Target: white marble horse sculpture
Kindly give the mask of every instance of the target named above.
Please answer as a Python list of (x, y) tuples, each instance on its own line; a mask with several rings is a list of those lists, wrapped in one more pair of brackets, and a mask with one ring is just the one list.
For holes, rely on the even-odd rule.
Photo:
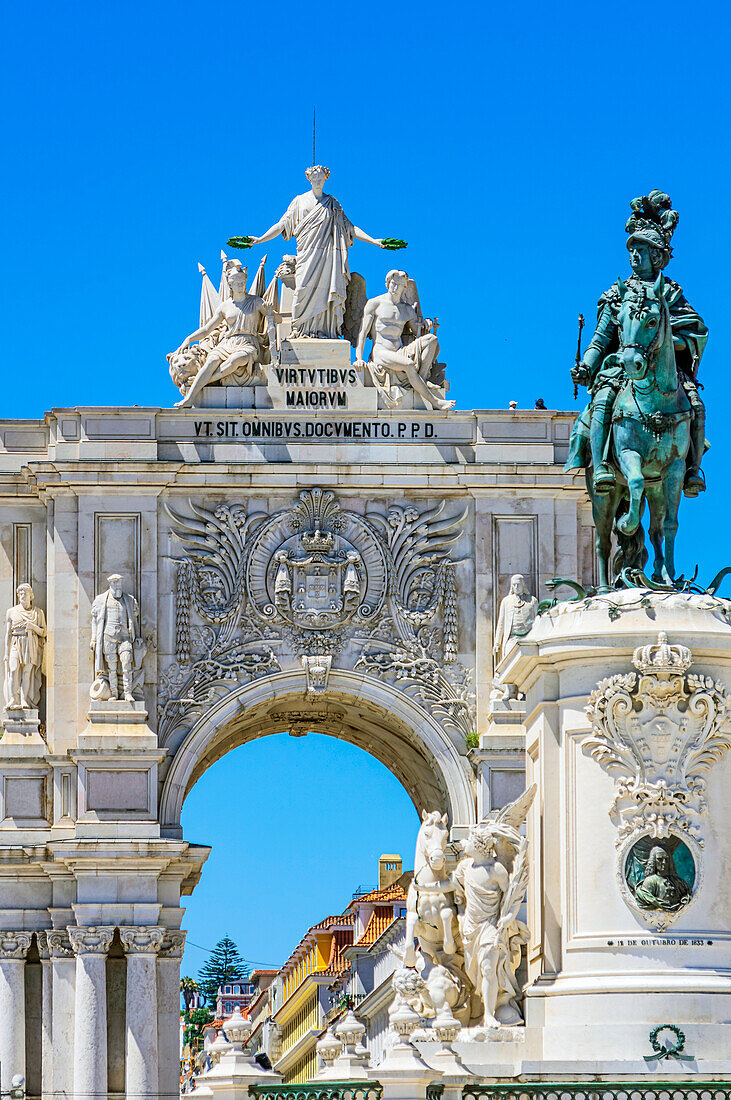
[(406, 920), (404, 965), (411, 968), (416, 965), (416, 937), (422, 950), (434, 963), (442, 962), (445, 955), (452, 956), (458, 951), (455, 935), (458, 935), (457, 914), (454, 898), (455, 884), (446, 867), (446, 850), (449, 834), (447, 815), (437, 811), (428, 813), (424, 810), (417, 838), (413, 879), (408, 891)]

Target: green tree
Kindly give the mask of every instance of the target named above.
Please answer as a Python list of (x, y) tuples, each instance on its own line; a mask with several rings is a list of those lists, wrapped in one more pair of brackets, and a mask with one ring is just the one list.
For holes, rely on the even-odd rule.
[(212, 1021), (214, 1017), (206, 1007), (184, 1012), (184, 1019), (185, 1026), (184, 1031), (184, 1043), (189, 1044), (192, 1051), (196, 1051), (202, 1048), (203, 1034), (204, 1027)]
[(217, 944), (210, 954), (208, 959), (199, 972), (198, 979), (199, 988), (204, 992), (210, 1004), (214, 1006), (219, 988), (222, 984), (233, 981), (246, 981), (250, 973), (250, 968), (239, 952), (235, 944), (229, 937), (225, 936)]

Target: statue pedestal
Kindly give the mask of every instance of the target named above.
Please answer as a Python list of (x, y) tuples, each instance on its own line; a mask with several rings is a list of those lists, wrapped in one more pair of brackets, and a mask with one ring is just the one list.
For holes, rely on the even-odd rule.
[(6, 747), (35, 746), (45, 750), (47, 746), (40, 733), (39, 711), (34, 708), (6, 708), (3, 711), (2, 725), (3, 731), (1, 744)]
[(78, 809), (75, 830), (76, 838), (99, 836), (124, 836), (136, 838), (159, 838), (160, 829), (157, 819), (157, 784), (158, 766), (167, 754), (158, 748), (156, 733), (149, 726), (144, 702), (117, 700), (98, 701), (91, 700), (87, 724), (78, 737), (78, 750), (70, 755), (78, 769)]
[(230, 1050), (222, 1053), (220, 1059), (210, 1070), (196, 1077), (196, 1087), (190, 1095), (194, 1097), (211, 1097), (217, 1100), (250, 1100), (249, 1087), (253, 1085), (279, 1085), (282, 1081), (282, 1075), (272, 1070), (264, 1070), (254, 1062), (253, 1058), (239, 1050)]
[(88, 724), (79, 736), (79, 747), (90, 750), (99, 749), (110, 751), (116, 748), (157, 749), (157, 737), (148, 724), (148, 714), (143, 701), (127, 702), (123, 700), (91, 700), (88, 715)]
[[(584, 601), (560, 604), (538, 619), (529, 637), (520, 641), (501, 664), (501, 675), (525, 692), (527, 781), (538, 788), (527, 822), (530, 849), (528, 979), (524, 1008), (527, 1036), (539, 1032), (540, 1042), (521, 1072), (557, 1074), (598, 1073), (731, 1073), (731, 974), (729, 970), (731, 886), (727, 873), (731, 819), (731, 771), (724, 692), (731, 694), (731, 625), (727, 601), (701, 596), (628, 590)], [(660, 1023), (674, 1024), (686, 1035), (687, 1055), (645, 1063), (653, 1053), (649, 1033)], [(612, 766), (612, 738), (596, 750), (598, 711), (610, 713), (614, 731), (624, 731), (623, 759)], [(718, 718), (718, 736), (709, 760), (693, 764), (693, 751), (705, 738), (700, 717), (708, 711)], [(667, 898), (690, 887), (691, 897), (672, 912), (642, 907), (636, 889), (646, 881), (644, 894)], [(658, 845), (674, 853), (675, 878), (671, 880), (649, 853)], [(688, 777), (702, 773), (699, 785), (677, 780), (679, 758)], [(680, 679), (690, 704), (671, 705)], [(682, 646), (692, 652), (692, 665), (686, 677)], [(623, 692), (631, 700), (615, 709), (612, 699)], [(645, 787), (645, 776), (665, 776), (653, 787)], [(695, 790), (700, 791), (699, 814), (691, 814)], [(591, 721), (584, 709), (595, 691)], [(667, 633), (665, 649), (658, 642), (659, 630)], [(627, 806), (627, 816), (618, 815), (617, 806)], [(614, 778), (625, 778), (624, 794)]]
[(326, 413), (351, 412), (373, 413), (377, 411), (377, 391), (366, 383), (363, 372), (356, 371), (351, 362), (352, 347), (347, 340), (293, 338), (282, 341), (280, 366), (267, 366), (267, 386), (257, 386), (255, 392), (255, 407)]
[(486, 732), (480, 736), (479, 747), (470, 753), (470, 758), (478, 773), (478, 820), (482, 820), (491, 810), (499, 808), (515, 800), (525, 788), (525, 734), (523, 724), (525, 717), (525, 702), (517, 699), (490, 699), (487, 716), (488, 724)]

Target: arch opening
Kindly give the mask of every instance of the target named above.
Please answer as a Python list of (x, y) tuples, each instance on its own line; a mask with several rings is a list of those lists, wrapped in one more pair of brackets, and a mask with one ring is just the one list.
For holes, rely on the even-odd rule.
[(465, 745), (439, 725), (419, 704), (390, 685), (356, 673), (336, 671), (331, 674), (326, 693), (308, 694), (304, 673), (294, 671), (255, 680), (218, 701), (197, 722), (170, 754), (170, 761), (162, 783), (160, 817), (163, 835), (182, 838), (180, 819), (185, 796), (208, 768), (232, 749), (262, 737), (285, 732), (295, 736), (312, 732), (342, 739), (371, 754), (393, 773), (407, 792), (418, 812), (437, 809), (448, 814), (453, 828), (464, 828), (476, 820), (474, 778)]

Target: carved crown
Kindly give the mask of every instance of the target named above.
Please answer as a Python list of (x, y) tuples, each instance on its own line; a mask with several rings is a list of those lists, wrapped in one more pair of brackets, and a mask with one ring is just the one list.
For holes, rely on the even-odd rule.
[(323, 532), (318, 529), (313, 532), (306, 532), (301, 535), (301, 542), (304, 549), (308, 551), (326, 552), (334, 549), (335, 539), (332, 532)]
[(657, 644), (639, 647), (635, 650), (632, 660), (633, 666), (643, 673), (658, 673), (663, 672), (677, 674), (682, 674), (692, 665), (692, 654), (689, 648), (681, 645), (669, 645), (666, 632), (659, 632)]

